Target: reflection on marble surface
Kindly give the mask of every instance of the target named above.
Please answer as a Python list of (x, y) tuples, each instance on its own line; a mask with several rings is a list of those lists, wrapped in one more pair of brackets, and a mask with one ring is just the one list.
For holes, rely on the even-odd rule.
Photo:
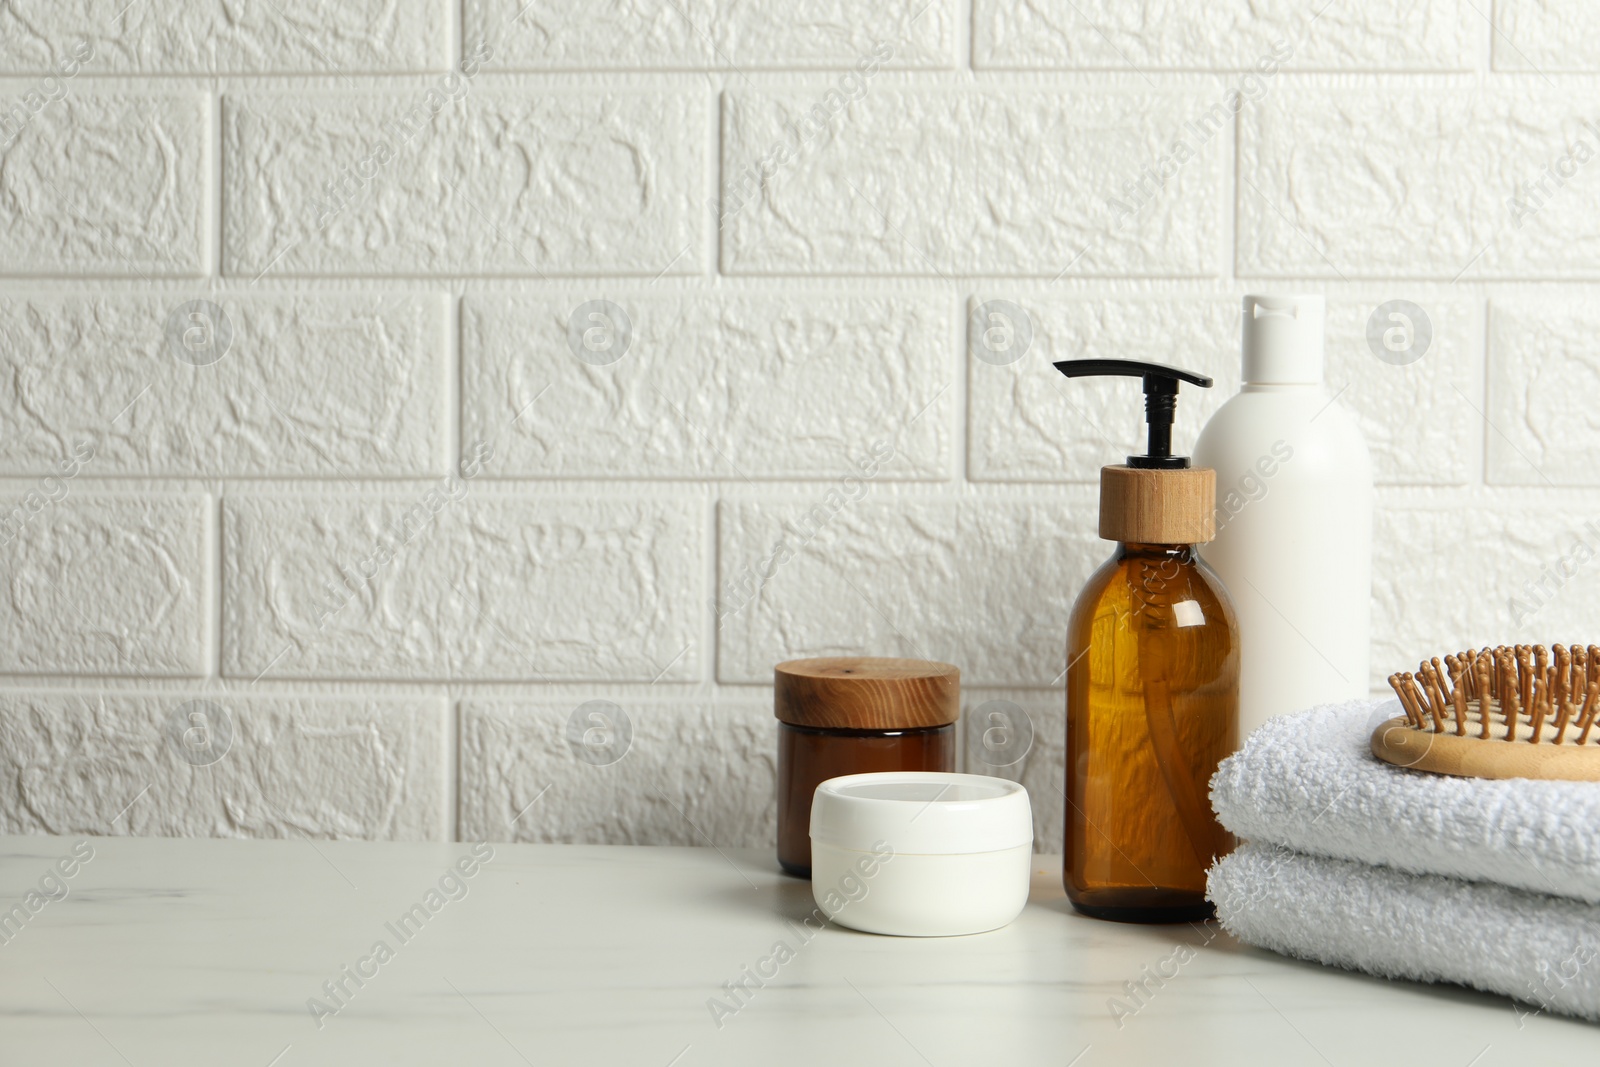
[(1211, 926), (1133, 927), (1074, 916), (1060, 892), (1058, 860), (1038, 858), (1030, 905), (1013, 925), (994, 933), (947, 939), (896, 939), (804, 924), (813, 907), (808, 884), (781, 875), (767, 850), (481, 844), (0, 837), (0, 1062), (146, 1065), (457, 1064), (771, 1064), (833, 1062), (900, 1064), (1364, 1064), (1381, 1060), (1485, 1066), (1592, 1059), (1600, 1030), (1465, 990), (1394, 983), (1303, 964), (1245, 948)]

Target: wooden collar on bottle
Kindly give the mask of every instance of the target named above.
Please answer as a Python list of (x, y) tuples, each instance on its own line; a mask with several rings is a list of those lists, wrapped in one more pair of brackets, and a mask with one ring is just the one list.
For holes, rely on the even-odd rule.
[(1208, 468), (1168, 469), (1142, 469), (1121, 465), (1102, 467), (1099, 524), (1099, 537), (1112, 541), (1170, 545), (1207, 543), (1215, 537), (1215, 472)]

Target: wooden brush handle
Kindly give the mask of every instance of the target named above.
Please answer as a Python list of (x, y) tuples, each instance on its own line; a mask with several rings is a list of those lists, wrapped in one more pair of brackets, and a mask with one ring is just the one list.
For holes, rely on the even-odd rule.
[(1498, 739), (1484, 740), (1476, 736), (1418, 729), (1405, 717), (1393, 718), (1378, 726), (1371, 737), (1371, 750), (1376, 757), (1397, 766), (1453, 776), (1492, 779), (1519, 778), (1600, 782), (1600, 746), (1545, 743)]

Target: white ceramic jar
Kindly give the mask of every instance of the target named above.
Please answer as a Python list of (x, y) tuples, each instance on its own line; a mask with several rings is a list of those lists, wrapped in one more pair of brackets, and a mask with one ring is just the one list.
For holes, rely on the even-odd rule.
[(851, 775), (826, 780), (816, 788), (811, 810), (812, 888), (818, 908), (835, 923), (868, 932), (905, 936), (950, 936), (995, 930), (1018, 916), (1028, 898), (1033, 840), (1031, 809), (1026, 791), (1020, 784), (993, 777), (955, 773), (907, 771)]

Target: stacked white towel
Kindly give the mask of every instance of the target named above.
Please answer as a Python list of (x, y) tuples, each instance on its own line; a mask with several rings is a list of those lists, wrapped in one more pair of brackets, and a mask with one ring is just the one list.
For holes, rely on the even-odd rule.
[(1397, 701), (1354, 701), (1273, 719), (1250, 735), (1243, 749), (1222, 764), (1212, 782), (1212, 802), (1223, 825), (1249, 843), (1213, 867), (1208, 891), (1225, 926), (1243, 941), (1274, 951), (1385, 976), (1458, 983), (1513, 997), (1541, 1009), (1600, 1020), (1600, 796), (1600, 784), (1460, 779), (1393, 768), (1370, 755), (1369, 740), (1376, 723), (1401, 714)]

